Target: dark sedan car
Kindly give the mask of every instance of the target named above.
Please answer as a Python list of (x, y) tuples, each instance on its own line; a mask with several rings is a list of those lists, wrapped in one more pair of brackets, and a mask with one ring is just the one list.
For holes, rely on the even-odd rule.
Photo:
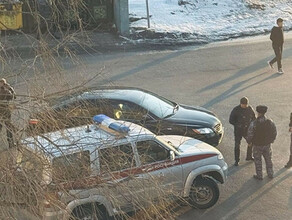
[(169, 100), (151, 92), (145, 90), (134, 88), (106, 88), (102, 89), (96, 89), (75, 94), (71, 96), (61, 98), (49, 110), (35, 114), (31, 117), (38, 119), (39, 123), (33, 126), (31, 125), (29, 131), (33, 131), (42, 132), (47, 132), (68, 127), (83, 125), (89, 123), (94, 115), (102, 113), (112, 118), (130, 121), (142, 125), (151, 131), (157, 134), (183, 135), (192, 137), (203, 141), (215, 146), (219, 144), (223, 136), (223, 128), (221, 122), (212, 112), (200, 107), (195, 107), (179, 104)]

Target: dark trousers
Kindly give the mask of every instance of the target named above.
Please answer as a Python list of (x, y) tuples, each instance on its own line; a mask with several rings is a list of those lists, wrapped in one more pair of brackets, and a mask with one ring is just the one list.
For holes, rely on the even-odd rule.
[(275, 64), (273, 63), (277, 62), (278, 70), (282, 68), (281, 59), (282, 59), (283, 45), (273, 45), (275, 44), (272, 45), (276, 56), (270, 61), (271, 64)]
[[(234, 153), (235, 157), (235, 161), (238, 162), (240, 161), (240, 147), (242, 138), (246, 139), (247, 133), (247, 131), (239, 128), (237, 128), (235, 126), (234, 130), (235, 144)], [(252, 146), (248, 146), (247, 150), (247, 154), (246, 158), (251, 158), (252, 156)]]
[(5, 120), (7, 121), (1, 121), (0, 123), (0, 130), (2, 129), (2, 125), (1, 123), (3, 123), (5, 125), (6, 129), (7, 139), (9, 147), (10, 148), (14, 147), (14, 142), (13, 138), (14, 126), (10, 123), (12, 122)]
[(4, 106), (6, 107), (0, 107), (0, 130), (2, 129), (3, 125), (4, 124), (6, 128), (7, 138), (8, 143), (10, 148), (14, 147), (13, 133), (15, 132), (15, 128), (11, 122), (11, 113), (8, 106)]

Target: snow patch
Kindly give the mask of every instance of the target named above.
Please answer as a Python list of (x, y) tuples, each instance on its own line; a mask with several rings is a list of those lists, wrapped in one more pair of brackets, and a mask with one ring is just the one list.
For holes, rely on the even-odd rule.
[[(149, 0), (150, 22), (152, 32), (157, 33), (176, 36), (176, 38), (185, 37), (189, 39), (196, 40), (196, 39), (206, 41), (222, 40), (242, 36), (250, 36), (269, 32), (274, 25), (277, 18), (280, 17), (284, 19), (285, 30), (292, 29), (292, 0), (267, 0), (263, 1), (255, 0)], [(129, 7), (131, 22), (132, 30), (147, 29), (146, 0), (129, 0)]]

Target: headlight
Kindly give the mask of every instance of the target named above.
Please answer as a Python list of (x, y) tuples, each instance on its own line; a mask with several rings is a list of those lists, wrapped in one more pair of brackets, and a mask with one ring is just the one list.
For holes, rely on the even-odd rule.
[(202, 128), (198, 129), (192, 129), (195, 133), (200, 134), (209, 134), (214, 133), (212, 129), (208, 128)]
[(224, 158), (222, 154), (220, 152), (217, 157), (218, 160), (223, 160)]

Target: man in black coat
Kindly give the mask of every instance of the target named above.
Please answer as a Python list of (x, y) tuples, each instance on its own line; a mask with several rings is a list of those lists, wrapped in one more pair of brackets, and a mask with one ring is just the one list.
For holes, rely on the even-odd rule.
[[(232, 111), (229, 118), (229, 122), (234, 126), (235, 150), (234, 148), (235, 160), (235, 166), (238, 166), (240, 159), (240, 146), (242, 138), (242, 137), (246, 139), (247, 135), (247, 131), (250, 124), (255, 118), (255, 113), (252, 107), (252, 106), (249, 105), (249, 101), (247, 97), (243, 97), (240, 101), (240, 105), (236, 106)], [(253, 160), (252, 153), (252, 145), (248, 145), (247, 152), (246, 160), (248, 161)]]
[(256, 173), (253, 177), (258, 180), (263, 180), (262, 161), (263, 156), (265, 160), (267, 173), (269, 178), (273, 178), (273, 171), (272, 152), (271, 145), (274, 141), (276, 139), (277, 133), (276, 127), (273, 121), (265, 116), (265, 114), (267, 111), (268, 107), (264, 105), (260, 105), (255, 108), (258, 114), (258, 118), (251, 123), (248, 129), (247, 141), (249, 144), (253, 144), (253, 151)]
[(14, 99), (15, 99), (15, 92), (13, 88), (8, 84), (4, 78), (0, 79), (0, 130), (2, 129), (3, 123), (6, 127), (7, 139), (9, 146), (9, 148), (11, 148), (15, 146), (13, 139), (14, 126), (12, 125), (11, 120), (11, 110), (9, 104), (10, 101)]
[(272, 41), (272, 46), (276, 56), (275, 57), (275, 58), (268, 62), (269, 65), (272, 69), (274, 63), (277, 62), (278, 69), (278, 73), (281, 74), (283, 74), (281, 59), (282, 59), (283, 47), (284, 40), (283, 27), (283, 19), (279, 18), (277, 20), (277, 26), (274, 26), (272, 29), (271, 33), (270, 38)]

